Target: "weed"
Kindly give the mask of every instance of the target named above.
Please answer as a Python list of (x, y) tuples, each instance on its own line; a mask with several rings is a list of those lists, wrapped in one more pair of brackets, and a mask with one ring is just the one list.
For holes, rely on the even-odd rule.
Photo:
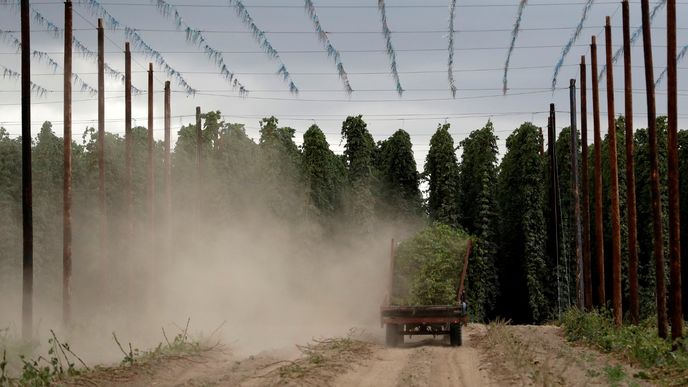
[(624, 370), (619, 364), (612, 366), (608, 365), (603, 368), (603, 370), (609, 383), (614, 386), (618, 385), (622, 381), (626, 378), (626, 374)]
[[(19, 386), (47, 386), (51, 385), (56, 381), (72, 376), (80, 374), (83, 369), (89, 370), (87, 365), (71, 349), (68, 343), (62, 343), (57, 337), (53, 330), (50, 330), (51, 336), (48, 341), (49, 345), (47, 355), (47, 357), (40, 355), (34, 358), (30, 358), (23, 354), (18, 356), (22, 364), (21, 371), (18, 377), (9, 376), (7, 354), (6, 348), (3, 351), (2, 361), (0, 361), (0, 385)], [(78, 368), (77, 362), (81, 364), (82, 368)]]
[(674, 385), (676, 380), (688, 380), (688, 354), (684, 349), (672, 350), (672, 343), (657, 336), (657, 330), (654, 319), (648, 319), (637, 325), (625, 325), (619, 328), (615, 326), (609, 311), (601, 310), (586, 313), (572, 308), (562, 316), (562, 323), (567, 339), (571, 341), (578, 341), (597, 348), (604, 352), (615, 353), (621, 358), (631, 362), (646, 370), (633, 376), (642, 379), (652, 379)]

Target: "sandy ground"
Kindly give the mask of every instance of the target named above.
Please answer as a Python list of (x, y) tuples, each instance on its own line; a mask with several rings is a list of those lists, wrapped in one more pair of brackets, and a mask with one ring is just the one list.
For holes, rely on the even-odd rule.
[(464, 330), (462, 347), (450, 347), (446, 338), (409, 337), (399, 348), (386, 348), (378, 337), (326, 340), (301, 348), (301, 352), (292, 350), (279, 350), (263, 352), (246, 358), (235, 358), (227, 348), (218, 347), (201, 355), (188, 358), (175, 358), (143, 366), (98, 372), (70, 381), (69, 385), (138, 386), (270, 386), (276, 385), (349, 386), (529, 386), (648, 385), (635, 377), (637, 371), (593, 350), (572, 346), (563, 339), (560, 328), (549, 326), (521, 326), (469, 324)]

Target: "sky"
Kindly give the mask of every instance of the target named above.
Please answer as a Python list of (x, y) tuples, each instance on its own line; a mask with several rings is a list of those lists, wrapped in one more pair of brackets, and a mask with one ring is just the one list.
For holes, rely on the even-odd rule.
[[(397, 95), (376, 0), (313, 0), (318, 18), (334, 48), (338, 50), (354, 93), (347, 95), (332, 58), (327, 55), (301, 0), (244, 0), (245, 9), (279, 55), (279, 61), (265, 53), (233, 6), (223, 0), (169, 0), (189, 27), (201, 31), (209, 46), (222, 53), (223, 61), (249, 91), (244, 97), (221, 76), (218, 69), (199, 46), (187, 40), (185, 32), (178, 30), (174, 17), (162, 15), (154, 0), (103, 0), (99, 3), (121, 24), (117, 30), (106, 23), (106, 63), (116, 70), (124, 73), (124, 26), (134, 29), (197, 93), (189, 96), (174, 77), (169, 77), (158, 64), (154, 64), (154, 134), (157, 139), (163, 138), (163, 86), (166, 79), (172, 82), (172, 132), (194, 121), (195, 107), (221, 111), (226, 121), (245, 124), (247, 135), (257, 140), (260, 118), (275, 115), (280, 125), (296, 128), (296, 143), (301, 144), (303, 134), (314, 122), (324, 131), (333, 150), (342, 153), (341, 124), (347, 116), (362, 114), (374, 139), (383, 140), (400, 128), (410, 132), (417, 162), (422, 169), (431, 136), (439, 124), (449, 122), (456, 145), (473, 130), (483, 127), (489, 118), (494, 124), (502, 156), (507, 136), (525, 120), (545, 127), (550, 102), (556, 104), (558, 129), (569, 125), (569, 79), (578, 78), (580, 55), (588, 55), (591, 36), (597, 35), (599, 64), (604, 64), (604, 16), (611, 16), (614, 52), (621, 44), (621, 2), (594, 0), (580, 35), (563, 62), (554, 93), (550, 87), (555, 66), (581, 18), (586, 0), (531, 0), (525, 6), (508, 73), (508, 92), (502, 95), (504, 67), (518, 10), (518, 0), (457, 0), (454, 24), (454, 79), (458, 90), (453, 99), (448, 83), (449, 0), (386, 0), (386, 14), (403, 94)], [(62, 69), (53, 70), (44, 59), (32, 59), (32, 81), (50, 91), (42, 96), (32, 95), (32, 130), (35, 135), (43, 121), (50, 120), (58, 136), (63, 131)], [(2, 0), (0, 10), (0, 74), (6, 69), (20, 72), (20, 56), (11, 39), (20, 37), (19, 13), (12, 0)], [(0, 78), (0, 123), (14, 136), (21, 134), (20, 82), (12, 77)], [(97, 126), (97, 97), (74, 86), (73, 101), (73, 137), (79, 142), (86, 127)], [(74, 36), (92, 51), (97, 50), (95, 25), (100, 14), (86, 0), (74, 1)], [(124, 134), (124, 97), (122, 81), (106, 76), (106, 131)], [(634, 117), (636, 127), (646, 127), (642, 36), (633, 47)], [(60, 67), (63, 63), (63, 40), (32, 19), (31, 49), (46, 52)], [(666, 66), (666, 9), (662, 7), (653, 23), (655, 78)], [(32, 8), (60, 29), (64, 24), (64, 3), (57, 0), (31, 1)], [(155, 61), (133, 43), (133, 85), (146, 91), (148, 63)], [(86, 84), (97, 87), (96, 61), (82, 56), (74, 49), (74, 71)], [(688, 63), (680, 62), (678, 71), (679, 127), (687, 127), (688, 114), (682, 114), (688, 87)], [(678, 50), (688, 43), (688, 2), (678, 2)], [(616, 115), (624, 113), (622, 59), (614, 66)], [(134, 125), (147, 126), (146, 93), (133, 96)], [(602, 134), (607, 133), (606, 81), (600, 78)], [(666, 80), (657, 87), (657, 114), (666, 114)], [(276, 72), (283, 63), (300, 93), (292, 94), (287, 83)], [(632, 27), (640, 27), (640, 1), (630, 1)], [(588, 140), (592, 141), (592, 120), (590, 116)]]

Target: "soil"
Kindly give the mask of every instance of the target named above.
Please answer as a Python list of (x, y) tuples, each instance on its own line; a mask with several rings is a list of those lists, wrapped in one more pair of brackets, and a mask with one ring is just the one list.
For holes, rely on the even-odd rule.
[(641, 386), (649, 383), (638, 378), (642, 373), (605, 355), (590, 349), (573, 346), (564, 339), (560, 328), (552, 326), (511, 326), (503, 324), (470, 324), (464, 328), (462, 347), (450, 347), (447, 337), (407, 337), (404, 344), (396, 348), (386, 348), (382, 342), (382, 335), (360, 335), (343, 338), (317, 340), (294, 351), (293, 349), (268, 351), (244, 358), (237, 358), (227, 348), (217, 347), (193, 356), (162, 359), (146, 364), (97, 370), (63, 385), (172, 386), (271, 386), (275, 385), (348, 386), (550, 386), (628, 385)]

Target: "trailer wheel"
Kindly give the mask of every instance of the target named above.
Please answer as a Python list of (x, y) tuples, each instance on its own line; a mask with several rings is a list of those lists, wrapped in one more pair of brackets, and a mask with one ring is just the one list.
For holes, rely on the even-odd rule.
[(459, 324), (450, 324), (450, 342), (451, 346), (461, 346), (462, 344), (462, 338), (461, 325)]
[(396, 324), (386, 324), (386, 345), (389, 347), (397, 347), (398, 345), (403, 343), (403, 336), (400, 331), (400, 326)]

